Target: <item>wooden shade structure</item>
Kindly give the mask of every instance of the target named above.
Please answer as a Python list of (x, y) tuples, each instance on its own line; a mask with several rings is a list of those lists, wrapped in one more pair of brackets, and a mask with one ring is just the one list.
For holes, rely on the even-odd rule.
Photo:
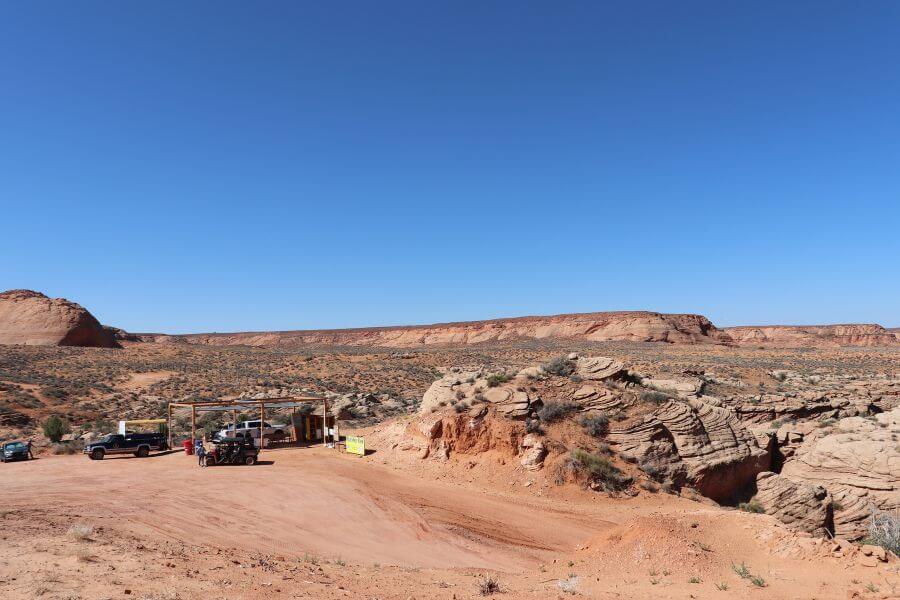
[[(327, 413), (328, 407), (327, 399), (323, 397), (298, 396), (260, 399), (245, 399), (190, 402), (169, 402), (167, 411), (168, 441), (170, 448), (172, 444), (172, 416), (174, 408), (191, 408), (191, 444), (194, 445), (196, 440), (196, 417), (198, 412), (231, 412), (235, 431), (237, 427), (237, 412), (251, 409), (258, 409), (260, 416), (259, 434), (260, 438), (260, 451), (263, 447), (263, 424), (265, 420), (266, 408), (272, 409), (285, 408), (296, 408), (308, 403), (323, 402), (322, 414), (323, 420), (323, 445), (327, 447), (328, 441)], [(337, 427), (337, 419), (334, 426)]]

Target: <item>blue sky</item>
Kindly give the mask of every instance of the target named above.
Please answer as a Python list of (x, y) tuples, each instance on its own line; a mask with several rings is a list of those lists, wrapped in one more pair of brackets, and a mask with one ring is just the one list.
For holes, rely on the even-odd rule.
[(400, 324), (601, 310), (635, 309), (704, 313), (717, 324), (867, 322), (900, 325), (900, 2), (340, 2), (40, 2), (0, 3), (0, 288), (30, 288), (79, 301), (104, 322), (134, 331), (233, 331)]

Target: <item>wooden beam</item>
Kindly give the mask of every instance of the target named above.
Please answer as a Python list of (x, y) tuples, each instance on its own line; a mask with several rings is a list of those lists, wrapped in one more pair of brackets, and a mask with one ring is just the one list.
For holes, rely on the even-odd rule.
[(323, 399), (323, 446), (327, 446), (327, 434), (328, 430), (327, 417), (327, 399)]
[(172, 409), (173, 407), (171, 403), (167, 406), (167, 431), (168, 443), (169, 449), (172, 449)]
[(191, 443), (192, 453), (195, 444), (196, 436), (196, 408), (192, 404), (191, 411)]
[(260, 412), (259, 435), (260, 451), (264, 448), (264, 444), (263, 431), (265, 415), (265, 402), (260, 401)]

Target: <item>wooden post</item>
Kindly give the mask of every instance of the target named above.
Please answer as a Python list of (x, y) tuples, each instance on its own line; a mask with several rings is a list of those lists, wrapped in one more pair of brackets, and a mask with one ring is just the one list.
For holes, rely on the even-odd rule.
[(172, 406), (170, 402), (167, 407), (167, 428), (168, 444), (170, 450), (172, 447)]
[(191, 443), (192, 453), (195, 444), (196, 436), (196, 409), (195, 404), (192, 403), (191, 408)]
[(327, 446), (327, 434), (328, 430), (327, 423), (327, 399), (323, 397), (323, 446)]
[(234, 408), (232, 411), (233, 425), (233, 431), (232, 436), (235, 436), (237, 432), (237, 412)]
[(259, 432), (259, 436), (260, 452), (264, 446), (263, 427), (265, 416), (265, 404), (261, 400), (260, 405), (260, 417)]

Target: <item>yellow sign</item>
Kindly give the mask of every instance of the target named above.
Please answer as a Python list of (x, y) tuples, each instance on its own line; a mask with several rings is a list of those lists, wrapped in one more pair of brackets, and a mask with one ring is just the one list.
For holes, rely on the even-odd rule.
[(363, 456), (365, 455), (365, 441), (364, 437), (352, 436), (346, 436), (346, 452)]

